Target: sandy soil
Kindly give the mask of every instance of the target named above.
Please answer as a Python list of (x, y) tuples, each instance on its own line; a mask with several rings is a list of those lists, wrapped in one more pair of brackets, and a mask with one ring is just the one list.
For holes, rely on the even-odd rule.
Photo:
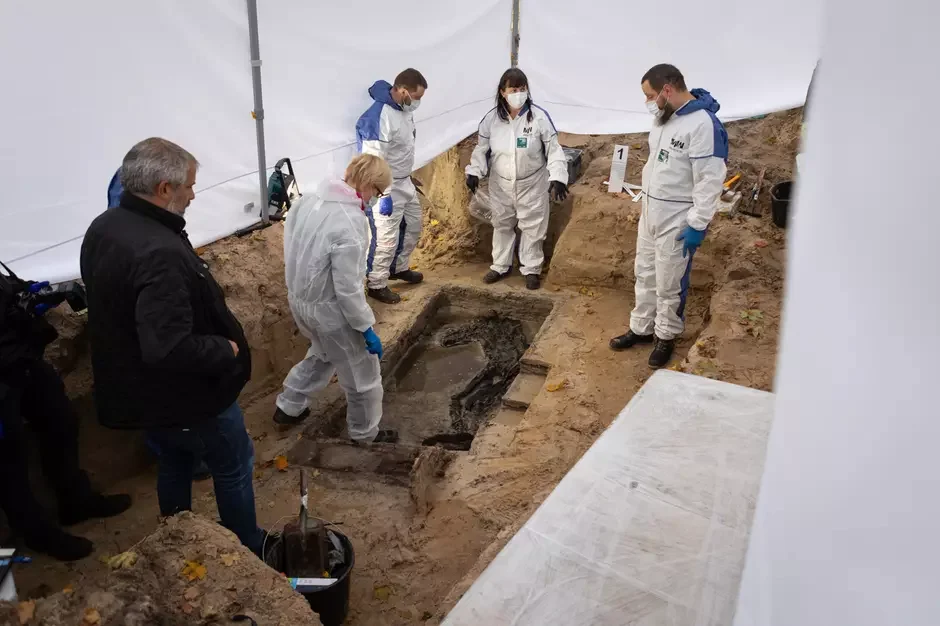
[[(412, 478), (311, 468), (311, 507), (322, 517), (339, 523), (356, 548), (350, 624), (370, 625), (436, 623), (648, 378), (647, 351), (615, 353), (607, 348), (608, 338), (624, 331), (632, 304), (633, 256), (639, 207), (623, 194), (607, 194), (605, 186), (614, 142), (632, 146), (628, 179), (637, 183), (646, 151), (645, 136), (568, 136), (562, 144), (585, 149), (582, 174), (566, 204), (553, 208), (552, 258), (541, 295), (554, 299), (556, 307), (524, 357), (544, 370), (547, 383), (518, 417), (499, 423), (495, 420), (478, 433), (470, 451), (429, 459), (426, 452)], [(321, 396), (307, 425), (285, 432), (273, 428), (270, 419), (281, 378), (306, 348), (287, 311), (281, 264), (282, 227), (277, 225), (248, 237), (218, 242), (202, 251), (246, 329), (255, 359), (254, 378), (241, 400), (256, 448), (255, 489), (260, 522), (267, 527), (279, 526), (298, 510), (296, 464), (307, 463), (303, 448), (334, 426), (342, 404), (335, 383)], [(693, 269), (687, 324), (673, 368), (766, 390), (772, 387), (783, 284), (785, 232), (770, 224), (768, 187), (764, 189), (765, 217), (717, 217)], [(96, 542), (96, 556), (68, 566), (42, 558), (18, 571), (17, 579), (23, 595), (42, 596), (64, 588), (98, 588), (109, 571), (96, 557), (124, 552), (159, 525), (152, 462), (136, 435), (96, 428), (89, 399), (90, 379), (79, 322), (66, 320), (71, 329), (55, 354), (73, 396), (86, 418), (82, 453), (96, 483), (113, 491), (126, 490), (135, 495), (135, 506), (120, 518), (83, 524), (75, 529)], [(490, 229), (468, 218), (462, 171), (474, 143), (469, 139), (417, 173), (428, 193), (426, 230), (413, 264), (428, 277), (423, 286), (399, 287), (405, 300), (396, 307), (375, 304), (378, 331), (388, 351), (404, 349), (410, 327), (437, 289), (455, 286), (479, 287), (488, 263)], [(732, 172), (743, 171), (748, 187), (761, 167), (767, 167), (767, 183), (790, 179), (801, 114), (796, 111), (730, 125)], [(199, 483), (194, 491), (194, 509), (213, 520), (216, 514), (210, 483)], [(516, 276), (486, 290), (507, 300), (525, 291), (520, 277)], [(293, 465), (281, 473), (274, 465), (274, 457), (286, 453)]]
[(124, 553), (115, 556), (123, 562), (113, 561), (105, 566), (106, 572), (93, 583), (71, 587), (37, 600), (26, 600), (16, 605), (0, 602), (0, 623), (36, 626), (136, 626), (234, 623), (229, 619), (240, 614), (255, 619), (259, 624), (286, 626), (320, 626), (320, 621), (302, 596), (295, 593), (285, 578), (277, 574), (241, 545), (235, 535), (215, 523), (189, 513), (183, 513), (163, 522), (156, 531)]

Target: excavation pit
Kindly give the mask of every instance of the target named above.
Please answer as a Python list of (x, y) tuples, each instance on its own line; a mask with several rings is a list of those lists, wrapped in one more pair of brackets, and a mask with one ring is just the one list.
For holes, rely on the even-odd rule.
[(519, 422), (529, 402), (544, 382), (545, 370), (539, 363), (524, 358), (554, 307), (554, 300), (550, 297), (480, 289), (449, 287), (432, 293), (418, 310), (409, 328), (396, 339), (388, 338), (383, 373), (385, 388), (382, 427), (398, 429), (400, 440), (395, 446), (375, 446), (368, 450), (345, 443), (345, 406), (334, 406), (324, 428), (307, 431), (307, 440), (297, 443), (292, 455), (297, 462), (326, 469), (405, 475), (423, 446), (437, 446), (456, 451), (469, 451), (479, 430), (492, 421), (502, 427)]

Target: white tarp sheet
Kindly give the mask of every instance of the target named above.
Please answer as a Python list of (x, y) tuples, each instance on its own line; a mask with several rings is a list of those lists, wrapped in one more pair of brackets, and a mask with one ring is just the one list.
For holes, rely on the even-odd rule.
[(481, 624), (624, 626), (727, 626), (732, 620), (772, 416), (773, 394), (670, 371), (659, 371), (651, 377), (612, 424), (553, 491), (523, 528), (512, 538), (443, 622), (445, 626), (477, 626)]
[[(256, 213), (245, 214), (244, 204), (258, 200), (257, 164), (245, 2), (228, 0), (135, 2), (117, 0), (57, 1), (40, 3), (8, 2), (0, 3), (0, 56), (7, 60), (0, 114), (3, 129), (0, 138), (0, 258), (24, 277), (56, 281), (77, 278), (80, 241), (90, 221), (106, 207), (106, 186), (128, 148), (144, 137), (162, 135), (192, 151), (202, 164), (197, 180), (197, 197), (187, 214), (188, 230), (196, 246), (211, 242), (257, 220)], [(297, 0), (267, 0), (258, 4), (269, 168), (282, 156), (292, 157), (302, 187), (344, 166), (354, 150), (354, 122), (370, 103), (366, 89), (377, 79), (392, 80), (399, 70), (412, 65), (423, 72), (431, 85), (417, 117), (419, 166), (473, 132), (493, 99), (496, 79), (509, 63), (511, 0), (486, 0), (459, 4), (420, 0), (314, 3)]]
[[(778, 392), (773, 426), (735, 622), (735, 626), (935, 626), (940, 623), (940, 496), (940, 406), (937, 401), (940, 303), (937, 250), (940, 216), (936, 196), (940, 127), (926, 122), (925, 104), (940, 100), (940, 87), (935, 80), (922, 80), (925, 71), (940, 63), (937, 4), (926, 0), (899, 0), (890, 4), (829, 0), (823, 60), (812, 97), (805, 153), (794, 205), (790, 208), (785, 306), (775, 388)], [(917, 85), (917, 98), (891, 98), (891, 113), (885, 113), (883, 99), (858, 99), (855, 106), (846, 106), (846, 95), (887, 79), (894, 85)], [(890, 180), (890, 195), (872, 190)], [(867, 132), (877, 118), (876, 140)]]
[(644, 73), (656, 63), (672, 63), (684, 73), (691, 88), (706, 88), (721, 102), (721, 119), (737, 119), (802, 105), (814, 66), (818, 58), (823, 3), (818, 0), (725, 0), (718, 2), (679, 0), (668, 2), (632, 2), (609, 0), (586, 3), (567, 0), (521, 0), (519, 66), (527, 73), (535, 101), (547, 109), (560, 130), (575, 133), (619, 133), (648, 131), (651, 122), (639, 84)]

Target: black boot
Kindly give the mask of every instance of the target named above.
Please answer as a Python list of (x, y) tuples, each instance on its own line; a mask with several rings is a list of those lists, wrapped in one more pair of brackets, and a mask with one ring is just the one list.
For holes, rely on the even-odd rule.
[(85, 538), (69, 534), (59, 529), (50, 527), (37, 531), (31, 531), (24, 536), (25, 542), (28, 548), (36, 552), (44, 553), (60, 561), (75, 561), (89, 556), (93, 550), (93, 543)]
[(667, 365), (673, 353), (675, 340), (664, 340), (657, 337), (655, 340), (655, 344), (648, 361), (650, 367), (654, 369), (658, 369)]
[(647, 335), (640, 335), (635, 333), (630, 329), (626, 334), (612, 338), (609, 342), (609, 345), (612, 350), (619, 351), (628, 349), (638, 344), (644, 344), (653, 343), (655, 337), (653, 334)]
[(538, 290), (540, 287), (540, 276), (537, 274), (530, 274), (525, 276), (525, 280), (526, 288), (530, 290)]
[(371, 441), (361, 441), (353, 440), (353, 443), (357, 445), (367, 446), (378, 443), (396, 443), (399, 439), (399, 434), (397, 430), (393, 429), (380, 429), (375, 438)]
[(383, 429), (378, 431), (373, 443), (396, 443), (399, 439), (398, 431), (394, 429)]
[(310, 409), (308, 408), (304, 409), (298, 416), (291, 416), (289, 415), (279, 408), (277, 408), (273, 416), (273, 421), (280, 425), (293, 426), (302, 423), (310, 414)]
[(128, 494), (104, 495), (93, 492), (81, 500), (61, 504), (59, 511), (59, 521), (64, 526), (71, 526), (90, 519), (114, 517), (126, 511), (132, 505), (132, 499)]
[(409, 269), (404, 271), (391, 274), (390, 279), (403, 281), (410, 284), (420, 284), (423, 280), (423, 273)]
[(501, 274), (494, 270), (490, 270), (484, 276), (482, 281), (486, 284), (493, 284), (502, 280), (507, 277), (509, 273)]
[(387, 286), (379, 289), (368, 289), (368, 296), (386, 304), (398, 304), (401, 300), (401, 296), (391, 290)]

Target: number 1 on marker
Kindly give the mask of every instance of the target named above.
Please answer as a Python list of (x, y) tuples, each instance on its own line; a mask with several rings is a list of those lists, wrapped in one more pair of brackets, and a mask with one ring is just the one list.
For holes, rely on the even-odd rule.
[(611, 193), (619, 193), (623, 191), (626, 174), (629, 148), (623, 145), (615, 145), (608, 182), (608, 191)]

